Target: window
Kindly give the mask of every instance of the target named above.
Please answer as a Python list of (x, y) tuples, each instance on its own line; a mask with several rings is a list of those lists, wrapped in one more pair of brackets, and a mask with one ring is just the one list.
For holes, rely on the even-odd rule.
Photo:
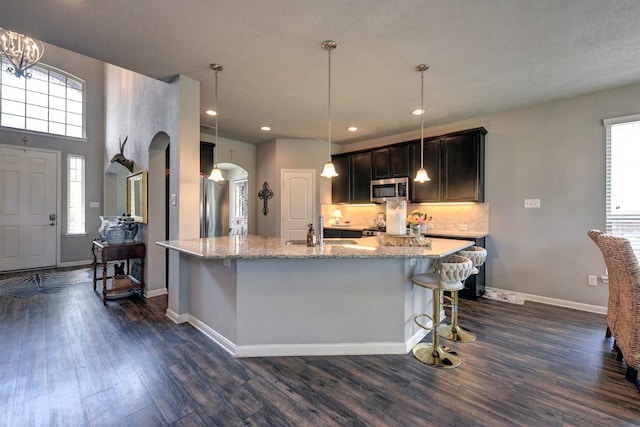
[(80, 155), (69, 154), (67, 160), (67, 234), (85, 234), (85, 157)]
[(640, 115), (636, 115), (603, 120), (606, 127), (606, 229), (608, 233), (624, 237), (630, 240), (636, 254), (640, 257), (640, 192), (637, 187), (640, 180), (640, 168), (636, 165), (640, 157)]
[(9, 66), (9, 62), (4, 55), (0, 55), (1, 68), (0, 77), (0, 126), (77, 138), (84, 138), (84, 82), (56, 69), (39, 64), (29, 69), (33, 76), (29, 79), (18, 78), (3, 71)]

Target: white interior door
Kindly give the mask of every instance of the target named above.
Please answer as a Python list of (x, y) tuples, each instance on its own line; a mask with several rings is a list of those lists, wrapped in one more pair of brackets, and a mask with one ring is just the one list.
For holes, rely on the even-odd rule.
[(306, 239), (306, 235), (309, 223), (315, 223), (314, 219), (315, 215), (315, 170), (282, 170), (282, 180), (283, 186), (281, 212), (282, 210), (281, 233), (281, 238), (288, 239)]
[(57, 208), (58, 157), (56, 153), (12, 148), (1, 146), (0, 151), (0, 271), (17, 270), (55, 266), (57, 258), (57, 222), (56, 218)]

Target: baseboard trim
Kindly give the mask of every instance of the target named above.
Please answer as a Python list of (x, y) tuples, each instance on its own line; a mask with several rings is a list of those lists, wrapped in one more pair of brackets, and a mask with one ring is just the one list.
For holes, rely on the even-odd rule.
[(93, 260), (86, 260), (84, 261), (80, 261), (64, 262), (60, 262), (58, 266), (63, 268), (70, 267), (84, 266), (91, 267), (93, 263)]
[(168, 308), (167, 309), (165, 313), (166, 317), (167, 317), (175, 323), (178, 324), (183, 323), (188, 321), (190, 315), (186, 314), (178, 315), (176, 312)]
[(166, 288), (161, 288), (163, 289), (157, 289), (145, 292), (145, 298), (151, 298), (159, 296), (168, 294), (168, 292)]
[(237, 358), (237, 346), (230, 341), (226, 338), (195, 317), (188, 314), (188, 321), (191, 325), (217, 344), (231, 355)]
[(497, 288), (486, 287), (499, 293), (504, 292), (509, 292), (513, 293), (517, 296), (524, 298), (527, 301), (535, 302), (582, 311), (607, 315), (607, 307), (593, 305), (558, 299), (525, 293), (514, 292), (514, 291)]
[(413, 346), (425, 336), (426, 332), (420, 331), (412, 337), (410, 342), (405, 343), (401, 342), (350, 343), (328, 344), (276, 344), (254, 345), (236, 345), (232, 342), (197, 318), (189, 314), (178, 315), (167, 308), (166, 315), (176, 323), (181, 323), (185, 320), (235, 358), (256, 357), (310, 356), (364, 355), (397, 354), (407, 354)]

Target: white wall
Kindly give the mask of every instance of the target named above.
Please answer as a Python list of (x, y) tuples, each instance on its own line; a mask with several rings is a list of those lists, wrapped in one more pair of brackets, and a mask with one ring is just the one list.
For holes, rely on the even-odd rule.
[[(490, 236), (487, 240), (489, 255), (487, 266), (487, 285), (534, 295), (598, 306), (606, 306), (608, 289), (604, 283), (595, 288), (587, 285), (587, 274), (603, 275), (606, 269), (600, 252), (586, 235), (588, 228), (605, 228), (605, 130), (601, 119), (640, 113), (640, 85), (634, 85), (540, 105), (488, 115), (426, 129), (426, 137), (482, 126), (488, 130), (486, 137), (485, 199), (490, 205)], [(419, 129), (415, 132), (335, 147), (335, 152), (345, 152), (419, 138)], [(524, 198), (541, 198), (541, 209), (523, 209)]]

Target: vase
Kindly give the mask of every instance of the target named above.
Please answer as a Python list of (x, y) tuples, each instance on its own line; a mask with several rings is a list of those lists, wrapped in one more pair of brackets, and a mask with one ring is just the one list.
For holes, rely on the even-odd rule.
[(135, 237), (138, 231), (138, 224), (134, 223), (126, 223), (126, 222), (122, 224), (125, 234), (125, 243), (134, 243), (135, 241)]
[(98, 216), (101, 220), (101, 225), (98, 230), (101, 242), (107, 242), (107, 232), (110, 226), (118, 224), (118, 216)]
[(415, 237), (417, 237), (421, 235), (420, 228), (420, 226), (416, 224), (417, 225), (410, 225), (409, 230), (409, 235)]
[(108, 229), (106, 233), (106, 237), (107, 243), (115, 245), (122, 244), (125, 242), (125, 229), (121, 226), (123, 225), (113, 224)]

